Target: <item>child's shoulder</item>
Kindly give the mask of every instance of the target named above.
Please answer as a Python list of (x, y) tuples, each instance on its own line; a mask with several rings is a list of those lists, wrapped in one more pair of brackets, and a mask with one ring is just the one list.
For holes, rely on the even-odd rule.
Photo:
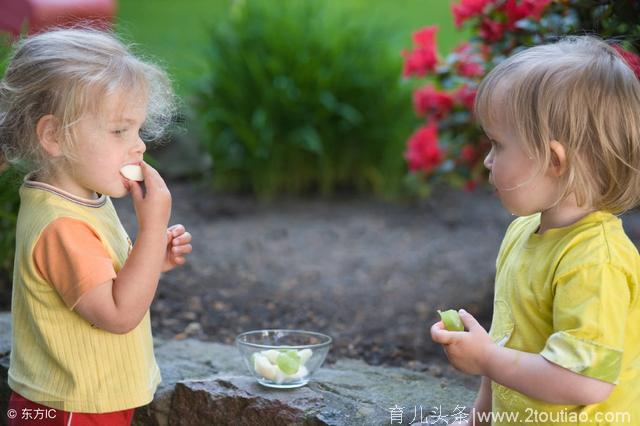
[(505, 235), (506, 240), (512, 239), (516, 239), (524, 235), (529, 235), (537, 230), (540, 224), (540, 213), (536, 213), (528, 216), (523, 216), (517, 217), (511, 222), (507, 228)]
[(608, 264), (637, 276), (640, 269), (640, 256), (635, 245), (625, 233), (621, 220), (612, 214), (604, 212), (595, 212), (568, 229), (561, 241), (564, 265), (581, 265), (588, 266), (598, 264)]

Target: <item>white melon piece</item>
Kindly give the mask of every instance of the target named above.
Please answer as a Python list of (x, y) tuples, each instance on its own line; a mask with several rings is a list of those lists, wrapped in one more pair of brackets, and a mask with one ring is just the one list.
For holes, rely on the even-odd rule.
[(144, 179), (142, 172), (141, 167), (138, 165), (129, 164), (124, 166), (120, 169), (120, 173), (126, 178), (130, 180), (139, 181), (143, 181)]
[(301, 366), (296, 373), (286, 376), (286, 380), (288, 381), (292, 381), (302, 379), (306, 377), (309, 373), (307, 368), (305, 366)]
[(254, 370), (260, 375), (266, 379), (271, 380), (276, 380), (278, 373), (282, 373), (278, 368), (270, 363), (267, 357), (257, 352), (254, 356)]
[(262, 351), (261, 354), (266, 357), (267, 357), (271, 364), (275, 364), (277, 363), (277, 359), (280, 353), (279, 351), (274, 349), (269, 349), (271, 350)]
[(307, 348), (302, 350), (298, 351), (298, 356), (300, 357), (300, 361), (303, 366), (311, 357), (313, 353), (312, 349)]
[(276, 369), (275, 379), (273, 379), (277, 384), (281, 384), (289, 380), (289, 376), (283, 372), (276, 366), (272, 366)]

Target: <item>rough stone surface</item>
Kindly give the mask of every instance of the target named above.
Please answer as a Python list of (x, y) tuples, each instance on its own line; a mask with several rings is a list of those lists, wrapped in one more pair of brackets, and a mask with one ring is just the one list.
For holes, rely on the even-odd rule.
[[(165, 341), (157, 338), (155, 344), (156, 357), (161, 369), (163, 380), (152, 403), (135, 411), (134, 425), (261, 425), (377, 425), (390, 424), (390, 408), (402, 409), (404, 424), (418, 421), (431, 413), (452, 414), (458, 408), (470, 408), (476, 390), (466, 386), (460, 378), (417, 372), (401, 368), (371, 366), (359, 360), (341, 359), (334, 364), (320, 369), (306, 387), (289, 390), (275, 390), (261, 386), (248, 373), (235, 347), (190, 339)], [(6, 384), (10, 344), (10, 313), (0, 313), (0, 400), (6, 403), (10, 391)]]

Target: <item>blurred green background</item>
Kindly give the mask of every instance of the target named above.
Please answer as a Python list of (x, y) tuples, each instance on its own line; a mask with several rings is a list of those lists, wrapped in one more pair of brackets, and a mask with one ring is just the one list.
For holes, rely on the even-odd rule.
[[(203, 53), (207, 46), (211, 31), (226, 14), (233, 0), (188, 0), (177, 2), (173, 0), (119, 0), (116, 22), (116, 30), (126, 39), (138, 44), (139, 50), (159, 61), (165, 66), (174, 80), (177, 93), (183, 97), (188, 97), (193, 82), (208, 71)], [(450, 0), (327, 0), (326, 4), (337, 11), (349, 14), (355, 19), (370, 20), (393, 28), (395, 35), (388, 43), (397, 50), (399, 75), (402, 66), (401, 49), (411, 47), (411, 34), (419, 28), (430, 25), (438, 25), (438, 46), (441, 54), (446, 54), (458, 43), (469, 37), (468, 31), (457, 31), (454, 26)], [(274, 8), (278, 6), (278, 0), (273, 1)]]
[(450, 0), (367, 1), (363, 0), (194, 0), (178, 3), (166, 0), (152, 2), (121, 0), (116, 19), (116, 31), (126, 40), (136, 44), (136, 51), (158, 62), (168, 71), (181, 102), (184, 134), (171, 145), (167, 163), (159, 153), (157, 165), (166, 176), (180, 175), (178, 159), (187, 166), (202, 163), (198, 171), (188, 177), (199, 179), (206, 173), (215, 188), (224, 191), (247, 192), (266, 197), (288, 194), (318, 193), (329, 194), (344, 189), (391, 198), (405, 195), (407, 174), (403, 154), (407, 138), (420, 121), (412, 110), (411, 89), (426, 82), (402, 78), (403, 50), (413, 49), (412, 34), (421, 27), (437, 25), (437, 48), (443, 57), (471, 34), (454, 28)]

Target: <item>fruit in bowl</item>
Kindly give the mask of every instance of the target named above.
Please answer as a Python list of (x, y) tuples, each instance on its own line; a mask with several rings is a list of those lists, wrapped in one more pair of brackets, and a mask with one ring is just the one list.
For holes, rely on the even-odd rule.
[(319, 333), (300, 330), (257, 330), (240, 334), (236, 339), (236, 344), (247, 366), (258, 382), (268, 387), (281, 388), (292, 388), (305, 385), (311, 376), (322, 364), (327, 354), (331, 344), (331, 337)]
[(309, 372), (305, 365), (311, 357), (313, 352), (310, 348), (300, 350), (290, 349), (282, 349), (278, 350), (272, 349), (264, 350), (253, 354), (254, 371), (266, 379), (274, 381), (278, 384), (298, 379), (302, 379), (308, 376)]

